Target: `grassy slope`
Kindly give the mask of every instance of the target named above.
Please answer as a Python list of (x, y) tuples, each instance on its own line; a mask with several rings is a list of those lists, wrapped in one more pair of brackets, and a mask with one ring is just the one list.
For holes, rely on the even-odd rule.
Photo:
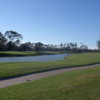
[(51, 76), (41, 79), (34, 81), (28, 82), (21, 84), (0, 89), (0, 100), (100, 100), (100, 67), (94, 67), (96, 68), (92, 68), (80, 70), (69, 72), (57, 75)]
[(33, 56), (42, 55), (47, 53), (48, 54), (55, 54), (64, 53), (62, 52), (47, 51), (37, 51), (39, 52), (31, 51), (19, 51), (21, 52), (17, 51), (0, 51), (0, 57), (8, 57), (15, 56), (13, 57), (18, 56)]
[(64, 60), (53, 61), (49, 62), (28, 62), (12, 63), (0, 63), (0, 78), (8, 77), (13, 76), (19, 75), (26, 74), (34, 72), (37, 72), (47, 70), (61, 68), (75, 66), (87, 65), (89, 64), (100, 63), (100, 53), (87, 53), (83, 54), (74, 54), (67, 57), (66, 56)]

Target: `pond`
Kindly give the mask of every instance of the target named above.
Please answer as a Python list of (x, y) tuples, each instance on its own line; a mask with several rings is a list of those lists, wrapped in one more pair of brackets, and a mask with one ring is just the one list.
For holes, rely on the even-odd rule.
[(35, 62), (46, 62), (51, 61), (64, 59), (65, 55), (66, 56), (71, 54), (64, 53), (63, 54), (49, 55), (44, 55), (36, 56), (32, 56), (28, 57), (30, 56), (26, 57), (2, 57), (0, 58), (0, 62), (30, 62), (28, 61)]

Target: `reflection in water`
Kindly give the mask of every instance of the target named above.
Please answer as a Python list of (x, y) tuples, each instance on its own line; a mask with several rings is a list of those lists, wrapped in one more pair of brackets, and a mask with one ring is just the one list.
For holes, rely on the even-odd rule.
[(25, 62), (29, 61), (38, 62), (46, 62), (55, 60), (59, 60), (64, 59), (65, 56), (70, 55), (65, 53), (64, 54), (50, 55), (45, 55), (37, 56), (23, 57), (2, 57), (0, 58), (0, 62)]

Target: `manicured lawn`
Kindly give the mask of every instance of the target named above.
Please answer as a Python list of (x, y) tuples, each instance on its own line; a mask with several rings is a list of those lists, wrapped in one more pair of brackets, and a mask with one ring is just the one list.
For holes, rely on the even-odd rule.
[(48, 62), (25, 62), (9, 63), (0, 63), (0, 78), (15, 76), (20, 75), (31, 73), (36, 72), (48, 70), (60, 68), (62, 68), (76, 66), (87, 65), (91, 64), (100, 63), (100, 53), (85, 53), (81, 54), (73, 54), (67, 57), (66, 56), (64, 60), (60, 60)]
[(80, 70), (69, 72), (57, 75), (51, 76), (37, 80), (29, 82), (28, 82), (21, 84), (8, 87), (0, 89), (0, 100), (100, 100), (100, 67), (94, 67), (96, 68), (92, 68)]

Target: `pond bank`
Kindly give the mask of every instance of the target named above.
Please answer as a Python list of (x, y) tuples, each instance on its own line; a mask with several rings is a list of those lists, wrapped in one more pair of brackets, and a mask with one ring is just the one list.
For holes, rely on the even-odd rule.
[(64, 51), (59, 52), (53, 51), (3, 51), (1, 52), (0, 53), (0, 57), (20, 57), (29, 56), (33, 56), (46, 55), (52, 55), (64, 53), (68, 53), (66, 52), (62, 52)]

